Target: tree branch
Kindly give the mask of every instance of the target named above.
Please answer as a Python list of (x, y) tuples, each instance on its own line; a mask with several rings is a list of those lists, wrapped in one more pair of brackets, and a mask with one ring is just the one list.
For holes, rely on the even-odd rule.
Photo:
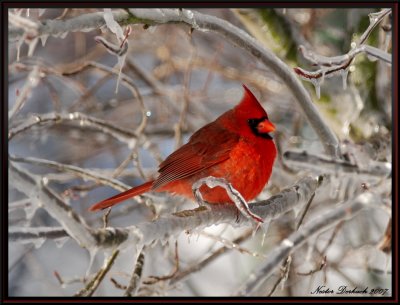
[(257, 290), (271, 275), (280, 265), (285, 258), (305, 243), (309, 238), (330, 228), (339, 222), (344, 220), (348, 220), (352, 218), (365, 208), (377, 206), (381, 201), (379, 197), (370, 192), (366, 192), (343, 204), (316, 217), (301, 228), (282, 241), (280, 245), (273, 250), (268, 256), (268, 258), (261, 267), (250, 275), (250, 279), (238, 293), (241, 296), (248, 296), (254, 294)]

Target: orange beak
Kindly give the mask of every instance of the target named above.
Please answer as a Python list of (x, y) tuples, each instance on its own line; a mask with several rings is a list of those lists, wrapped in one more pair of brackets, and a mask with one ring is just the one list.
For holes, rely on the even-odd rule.
[(269, 120), (266, 119), (262, 121), (257, 125), (257, 129), (259, 133), (267, 133), (275, 131), (276, 128), (274, 124), (269, 121)]

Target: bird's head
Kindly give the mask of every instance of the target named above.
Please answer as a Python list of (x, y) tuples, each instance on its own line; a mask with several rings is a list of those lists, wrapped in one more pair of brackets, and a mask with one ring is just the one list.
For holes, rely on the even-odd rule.
[(275, 131), (275, 127), (273, 123), (269, 120), (268, 115), (257, 99), (249, 89), (243, 84), (244, 91), (244, 95), (241, 101), (233, 110), (236, 119), (236, 123), (238, 125), (240, 132), (246, 135), (250, 134), (255, 136), (264, 138), (268, 139), (272, 139), (271, 132)]

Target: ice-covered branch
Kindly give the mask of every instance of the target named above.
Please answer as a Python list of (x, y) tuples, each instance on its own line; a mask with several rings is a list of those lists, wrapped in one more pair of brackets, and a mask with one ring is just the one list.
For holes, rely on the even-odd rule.
[[(195, 29), (203, 31), (212, 31), (221, 35), (233, 44), (243, 49), (267, 66), (282, 79), (292, 92), (313, 128), (319, 137), (327, 153), (334, 157), (339, 157), (339, 148), (338, 141), (334, 133), (324, 121), (311, 99), (307, 91), (290, 68), (271, 51), (267, 49), (260, 43), (244, 31), (228, 22), (219, 18), (188, 10), (170, 9), (129, 9), (129, 14), (124, 11), (117, 11), (113, 12), (114, 20), (121, 24), (128, 24), (143, 23), (149, 25), (171, 23), (183, 23)], [(94, 13), (76, 17), (66, 21), (49, 20), (38, 28), (38, 35), (54, 35), (70, 31), (91, 30), (103, 26), (105, 22), (103, 17), (103, 13)], [(22, 30), (9, 29), (9, 37), (14, 38), (22, 34)]]
[[(132, 240), (143, 245), (149, 244), (156, 240), (164, 240), (170, 236), (176, 236), (185, 231), (199, 230), (208, 226), (224, 223), (227, 223), (235, 226), (240, 225), (254, 225), (254, 220), (237, 214), (237, 208), (233, 205), (210, 205), (209, 208), (200, 208), (180, 212), (173, 215), (162, 217), (153, 222), (147, 222), (124, 228), (112, 228), (100, 229), (95, 232), (96, 239), (104, 246), (109, 245), (115, 246), (119, 243), (125, 243), (121, 247), (132, 244)], [(301, 179), (295, 184), (269, 199), (254, 203), (248, 205), (251, 211), (267, 221), (277, 218), (295, 207), (305, 203), (314, 193), (320, 183), (320, 177), (314, 177), (308, 176)]]
[(348, 161), (334, 159), (327, 157), (329, 156), (312, 154), (305, 151), (286, 151), (283, 155), (290, 165), (302, 169), (310, 169), (319, 172), (324, 171), (324, 173), (330, 172), (335, 173), (339, 172), (344, 173), (353, 173), (376, 176), (390, 176), (392, 169), (391, 163), (369, 160), (368, 164), (355, 164)]
[(381, 201), (378, 196), (370, 192), (366, 192), (349, 201), (322, 214), (305, 224), (298, 230), (282, 241), (281, 244), (268, 254), (268, 259), (255, 271), (250, 275), (250, 279), (238, 293), (241, 296), (249, 296), (257, 292), (258, 287), (262, 285), (281, 264), (286, 257), (305, 243), (309, 238), (332, 227), (341, 221), (348, 220), (352, 218), (365, 208), (377, 206)]
[[(81, 31), (82, 32), (87, 32), (98, 29), (106, 24), (103, 12), (97, 12), (82, 15), (66, 20), (45, 20), (40, 23), (35, 27), (37, 36), (60, 36), (64, 34), (64, 33)], [(13, 41), (19, 38), (23, 35), (25, 30), (22, 26), (18, 26), (14, 24), (14, 26), (9, 28), (9, 40)], [(129, 15), (128, 13), (122, 10), (113, 11), (114, 20), (119, 23), (125, 23), (128, 21)]]
[(59, 222), (66, 231), (70, 237), (74, 238), (81, 246), (89, 250), (93, 249), (98, 245), (89, 227), (85, 224), (83, 219), (77, 214), (55, 193), (51, 189), (47, 187), (47, 180), (44, 178), (40, 179), (39, 177), (32, 174), (10, 161), (9, 166), (9, 178), (15, 188), (37, 203), (37, 205), (42, 207), (55, 219)]
[(42, 114), (34, 115), (28, 118), (22, 123), (15, 127), (11, 127), (9, 131), (8, 138), (10, 141), (17, 134), (27, 130), (37, 125), (44, 125), (47, 123), (57, 124), (68, 121), (75, 121), (79, 122), (79, 126), (84, 127), (91, 127), (111, 136), (122, 142), (129, 144), (138, 137), (136, 135), (133, 131), (115, 125), (111, 123), (101, 119), (78, 112), (72, 113), (54, 113)]
[(54, 161), (36, 158), (30, 157), (21, 158), (23, 157), (10, 156), (10, 159), (15, 162), (20, 162), (38, 165), (54, 168), (60, 171), (72, 173), (84, 179), (94, 180), (92, 181), (98, 182), (104, 185), (108, 185), (120, 191), (127, 191), (130, 187), (123, 183), (118, 180), (107, 177), (92, 171), (75, 166), (66, 164), (59, 163)]
[(384, 51), (369, 45), (365, 45), (366, 40), (374, 28), (382, 21), (385, 16), (391, 12), (391, 9), (384, 9), (379, 12), (370, 14), (370, 25), (364, 32), (358, 41), (351, 44), (351, 49), (347, 54), (331, 57), (322, 56), (308, 49), (303, 46), (299, 46), (299, 50), (305, 59), (309, 61), (312, 65), (320, 67), (320, 69), (316, 71), (308, 71), (298, 67), (294, 68), (294, 70), (298, 75), (298, 76), (304, 80), (312, 82), (315, 87), (318, 98), (320, 97), (320, 86), (326, 78), (341, 74), (343, 79), (343, 88), (347, 88), (347, 76), (349, 68), (354, 59), (358, 54), (363, 53), (381, 60), (391, 65), (391, 54), (389, 54)]
[[(103, 248), (125, 246), (133, 243), (139, 246), (151, 243), (155, 240), (162, 240), (171, 235), (177, 235), (186, 230), (197, 230), (212, 225), (222, 223), (229, 223), (233, 225), (244, 224), (252, 224), (251, 220), (243, 216), (238, 216), (236, 207), (232, 205), (211, 205), (209, 209), (197, 209), (178, 213), (161, 218), (153, 222), (148, 222), (125, 228), (110, 228), (94, 230), (87, 227), (81, 218), (52, 191), (46, 186), (45, 178), (41, 179), (16, 165), (10, 162), (10, 178), (16, 188), (31, 198), (36, 198), (39, 205), (46, 209), (53, 217), (59, 221), (65, 231), (81, 245), (87, 248), (92, 248), (98, 246)], [(254, 203), (249, 205), (251, 211), (266, 220), (274, 219), (298, 205), (308, 201), (319, 185), (319, 178), (308, 176), (301, 179), (294, 185), (267, 200)], [(22, 231), (14, 231), (14, 236), (31, 238), (32, 236), (24, 235)]]
[(56, 239), (66, 237), (68, 237), (68, 233), (61, 227), (10, 227), (8, 234), (9, 241), (15, 242), (22, 241), (22, 242), (31, 241), (35, 242), (35, 240), (44, 239)]

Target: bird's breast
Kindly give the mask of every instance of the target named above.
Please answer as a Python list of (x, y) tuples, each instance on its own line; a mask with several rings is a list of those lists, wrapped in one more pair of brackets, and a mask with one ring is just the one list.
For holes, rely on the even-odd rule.
[[(254, 143), (243, 140), (240, 140), (236, 146), (232, 150), (227, 160), (205, 171), (202, 175), (204, 177), (211, 176), (224, 178), (231, 183), (234, 188), (239, 191), (246, 201), (252, 200), (261, 192), (268, 181), (271, 175), (273, 165), (276, 154), (276, 149), (273, 141), (262, 139), (262, 141)], [(204, 185), (200, 190), (205, 200), (212, 203), (232, 203), (225, 190), (220, 187), (211, 189)], [(192, 177), (194, 182), (201, 177)]]

